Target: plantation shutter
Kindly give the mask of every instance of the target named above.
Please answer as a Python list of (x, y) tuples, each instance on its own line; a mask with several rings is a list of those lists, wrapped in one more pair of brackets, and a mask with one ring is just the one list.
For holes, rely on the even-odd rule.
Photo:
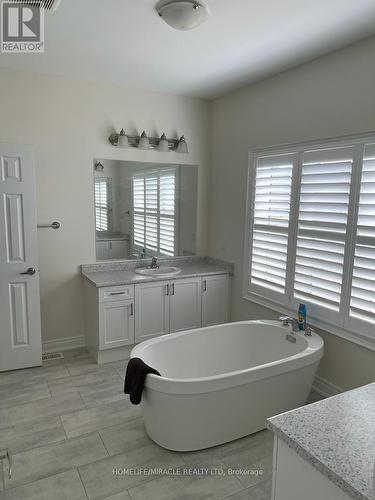
[(375, 313), (375, 144), (365, 146), (360, 189), (357, 228), (351, 293), (350, 310), (350, 316), (367, 321), (374, 321)]
[(164, 171), (148, 172), (142, 174), (138, 174), (133, 177), (133, 238), (134, 246), (139, 250), (147, 249), (145, 250), (152, 255), (156, 254), (170, 256), (175, 256), (176, 210), (175, 205), (176, 177), (176, 173), (175, 169), (169, 169)]
[(176, 187), (176, 175), (174, 171), (172, 173), (166, 172), (160, 174), (160, 235), (159, 252), (164, 255), (173, 256), (175, 253), (175, 223), (176, 215), (175, 211), (176, 201), (175, 197)]
[(293, 154), (258, 158), (256, 166), (253, 211), (253, 223), (250, 247), (251, 256), (250, 265), (250, 284), (267, 288), (278, 293), (285, 293), (290, 206), (293, 165)]
[(144, 176), (134, 176), (133, 179), (133, 243), (135, 247), (142, 249), (145, 245), (145, 180)]
[(96, 231), (109, 231), (111, 228), (111, 184), (111, 178), (101, 177), (99, 178), (95, 178), (95, 223)]
[(294, 297), (300, 301), (312, 303), (333, 311), (338, 312), (340, 308), (345, 247), (353, 153), (353, 147), (338, 148), (304, 152), (302, 166), (296, 256), (294, 287)]

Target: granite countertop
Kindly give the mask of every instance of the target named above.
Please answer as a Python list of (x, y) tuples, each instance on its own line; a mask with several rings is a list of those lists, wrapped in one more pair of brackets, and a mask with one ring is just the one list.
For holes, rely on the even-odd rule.
[(171, 279), (176, 280), (191, 277), (198, 277), (206, 275), (233, 274), (233, 265), (229, 263), (208, 257), (179, 257), (168, 259), (159, 259), (159, 265), (180, 267), (181, 271), (178, 275), (156, 278), (136, 274), (134, 270), (138, 267), (146, 267), (150, 265), (151, 260), (147, 259), (128, 261), (111, 262), (87, 265), (82, 265), (81, 270), (83, 277), (89, 282), (98, 288), (102, 287), (133, 284), (156, 281), (163, 281)]
[(272, 431), (290, 447), (339, 487), (352, 498), (362, 500), (371, 500), (374, 470), (375, 450), (375, 383), (367, 385), (268, 419), (267, 426)]

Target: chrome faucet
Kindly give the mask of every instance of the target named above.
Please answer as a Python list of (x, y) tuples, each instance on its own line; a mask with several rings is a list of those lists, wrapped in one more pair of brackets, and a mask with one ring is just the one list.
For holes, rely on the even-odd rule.
[[(294, 318), (287, 316), (280, 316), (279, 319), (282, 322), (283, 326), (288, 326), (290, 323), (292, 326), (292, 331), (295, 332), (301, 331), (299, 329), (299, 325), (298, 321)], [(303, 332), (304, 336), (308, 336), (308, 337), (312, 336), (312, 332), (313, 332), (312, 328), (310, 326), (306, 326), (305, 330)]]
[(157, 259), (156, 257), (152, 257), (150, 268), (153, 269), (157, 269), (159, 267), (157, 263)]
[(280, 316), (279, 319), (282, 323), (283, 326), (288, 326), (289, 324), (292, 325), (292, 331), (294, 332), (298, 332), (299, 330), (299, 325), (297, 319), (287, 316)]

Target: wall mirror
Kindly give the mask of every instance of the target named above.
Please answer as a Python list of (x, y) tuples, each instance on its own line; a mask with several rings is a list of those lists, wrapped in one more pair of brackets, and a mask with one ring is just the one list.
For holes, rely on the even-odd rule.
[(145, 163), (113, 160), (95, 159), (94, 164), (94, 179), (96, 254), (97, 261), (143, 258), (154, 256), (166, 257), (172, 256), (196, 255), (197, 182), (197, 166)]

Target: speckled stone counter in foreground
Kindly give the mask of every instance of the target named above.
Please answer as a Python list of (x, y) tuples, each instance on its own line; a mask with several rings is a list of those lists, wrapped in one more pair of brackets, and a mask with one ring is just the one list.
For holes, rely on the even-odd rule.
[(96, 287), (102, 287), (133, 284), (156, 281), (162, 281), (170, 279), (176, 280), (190, 277), (194, 277), (225, 274), (233, 274), (234, 268), (233, 264), (208, 257), (193, 256), (191, 257), (179, 257), (164, 259), (159, 259), (159, 264), (165, 266), (175, 266), (181, 268), (181, 273), (170, 277), (160, 277), (158, 278), (136, 274), (134, 270), (138, 267), (146, 267), (150, 265), (151, 259), (134, 260), (110, 262), (82, 265), (81, 270), (83, 277)]
[(267, 426), (272, 431), (290, 447), (350, 496), (355, 499), (364, 500), (371, 500), (374, 469), (375, 451), (375, 383), (362, 387), (286, 413), (268, 419)]

